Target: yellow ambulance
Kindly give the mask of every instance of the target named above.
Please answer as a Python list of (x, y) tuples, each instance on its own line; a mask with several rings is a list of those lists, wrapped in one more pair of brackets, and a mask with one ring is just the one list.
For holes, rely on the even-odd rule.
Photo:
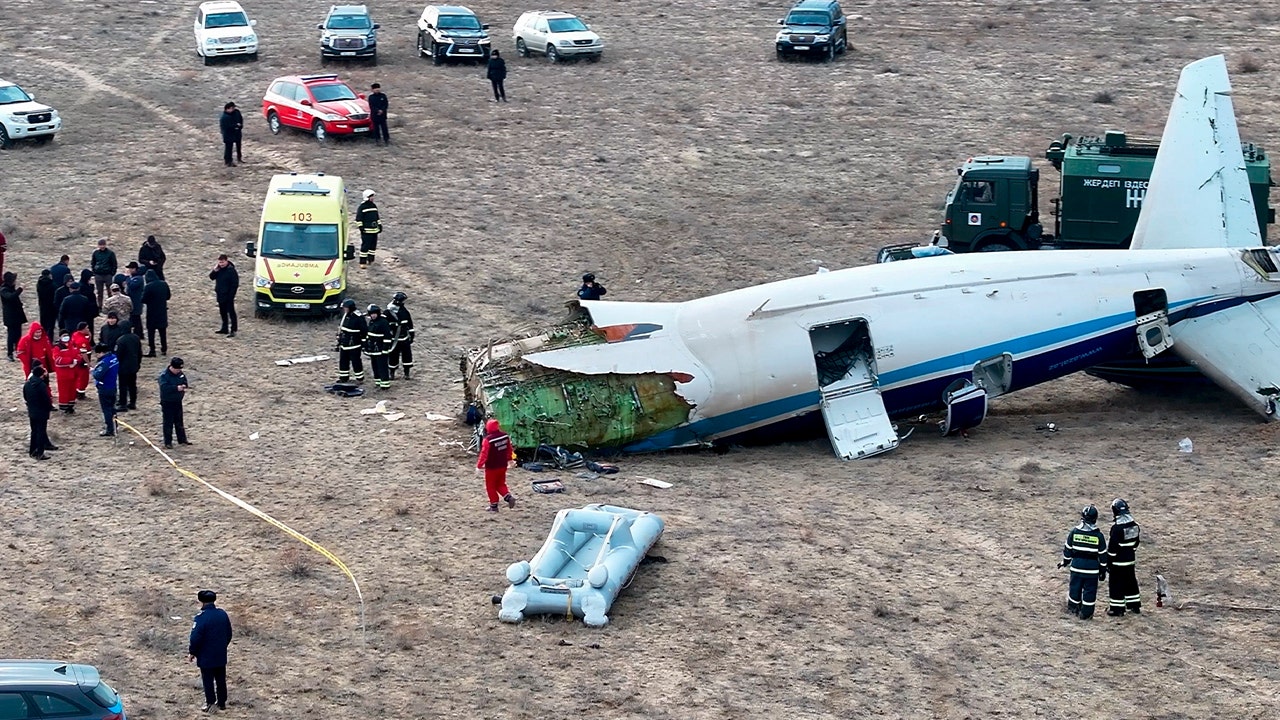
[(355, 258), (355, 248), (349, 245), (344, 182), (341, 177), (318, 174), (276, 174), (270, 182), (263, 208), (257, 242), (246, 241), (245, 254), (254, 259), (254, 301), (255, 317), (262, 317), (274, 311), (287, 315), (317, 315), (338, 313), (346, 287), (346, 263)]

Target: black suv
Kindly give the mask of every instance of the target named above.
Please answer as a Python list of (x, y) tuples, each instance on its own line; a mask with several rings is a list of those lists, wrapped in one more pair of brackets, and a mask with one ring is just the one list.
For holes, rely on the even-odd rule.
[(789, 12), (786, 18), (777, 20), (784, 27), (776, 35), (776, 53), (780, 60), (789, 55), (807, 55), (823, 57), (828, 61), (833, 61), (836, 55), (844, 53), (847, 48), (846, 18), (838, 2), (834, 0), (800, 0)]
[(336, 5), (331, 7), (323, 23), (318, 24), (317, 29), (321, 30), (320, 45), (321, 64), (332, 58), (356, 58), (367, 59), (373, 64), (377, 64), (377, 31), (380, 26), (372, 20), (367, 5)]
[(435, 65), (441, 65), (448, 59), (461, 59), (484, 62), (489, 58), (491, 43), (488, 32), (489, 24), (482, 24), (474, 12), (464, 6), (429, 5), (424, 10), (418, 22), (417, 49), (421, 57), (431, 57)]

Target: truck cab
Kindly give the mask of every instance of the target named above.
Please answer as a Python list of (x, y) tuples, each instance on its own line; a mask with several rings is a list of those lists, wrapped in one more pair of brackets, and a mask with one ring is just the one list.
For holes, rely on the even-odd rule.
[(1039, 171), (1032, 167), (1031, 158), (1024, 156), (982, 156), (969, 159), (957, 169), (958, 180), (947, 196), (943, 222), (936, 243), (955, 252), (1024, 250), (1038, 248), (1041, 242), (1043, 230), (1039, 222), (1038, 205), (1038, 189)]
[(347, 262), (355, 258), (355, 250), (348, 242), (345, 188), (341, 176), (276, 174), (270, 182), (263, 208), (257, 242), (246, 241), (245, 254), (255, 259), (254, 286), (255, 317), (262, 317), (274, 311), (290, 315), (330, 315), (339, 312), (346, 286)]

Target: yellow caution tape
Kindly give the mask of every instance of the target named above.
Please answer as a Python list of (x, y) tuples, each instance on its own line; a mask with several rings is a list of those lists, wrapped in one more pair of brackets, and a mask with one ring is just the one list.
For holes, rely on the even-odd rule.
[(363, 596), (358, 582), (346, 564), (330, 551), (287, 525), (239, 498), (211, 484), (190, 471), (180, 466), (162, 449), (158, 447), (137, 429), (117, 417), (116, 421), (117, 425), (131, 432), (157, 452), (176, 470), (182, 475), (199, 483), (220, 496), (281, 530), (321, 554), (339, 568), (351, 581), (359, 598), (362, 634), (365, 630), (365, 606)]

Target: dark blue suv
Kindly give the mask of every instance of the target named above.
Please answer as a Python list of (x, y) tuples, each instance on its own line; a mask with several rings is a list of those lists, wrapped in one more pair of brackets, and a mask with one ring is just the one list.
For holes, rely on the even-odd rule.
[(837, 0), (800, 0), (789, 12), (786, 18), (777, 20), (784, 27), (776, 35), (776, 53), (780, 60), (789, 55), (805, 55), (821, 57), (828, 61), (833, 61), (836, 55), (844, 53), (847, 48), (846, 18)]
[(19, 720), (30, 718), (59, 718), (63, 720), (127, 720), (119, 695), (100, 678), (98, 670), (92, 666), (45, 660), (22, 660), (0, 659), (0, 718)]

